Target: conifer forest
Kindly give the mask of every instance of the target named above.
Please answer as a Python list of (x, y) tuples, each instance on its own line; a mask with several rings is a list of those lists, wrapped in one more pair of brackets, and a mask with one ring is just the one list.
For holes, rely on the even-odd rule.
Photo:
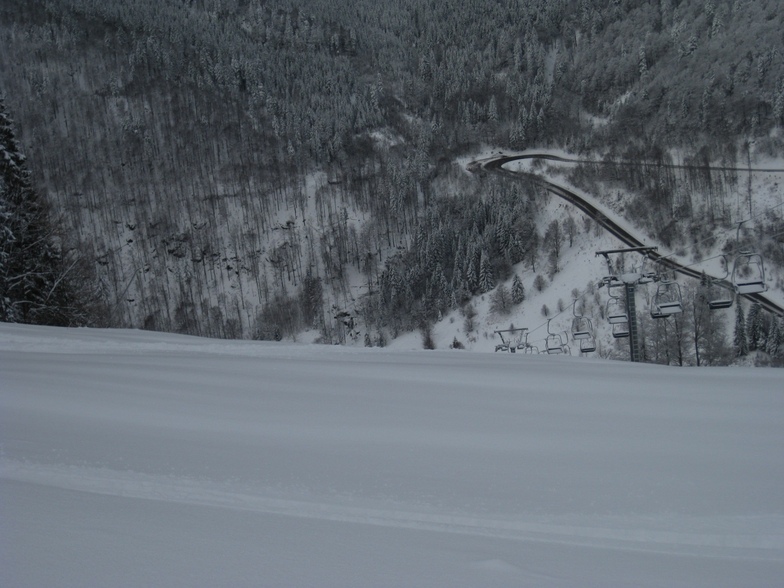
[[(433, 324), (458, 310), (466, 340), (478, 334), (473, 323), (479, 298), (486, 295), (492, 312), (502, 317), (563, 271), (564, 252), (602, 231), (591, 219), (571, 212), (556, 220), (542, 216), (541, 187), (493, 175), (471, 174), (460, 162), (486, 151), (560, 150), (585, 160), (562, 174), (572, 184), (612, 206), (611, 194), (626, 194), (620, 215), (663, 248), (693, 260), (709, 254), (721, 233), (726, 254), (745, 245), (763, 253), (779, 300), (784, 282), (784, 206), (763, 211), (752, 196), (750, 168), (760, 161), (784, 161), (784, 11), (779, 0), (405, 0), (389, 3), (363, 0), (4, 0), (0, 5), (0, 315), (3, 321), (148, 329), (220, 338), (283, 339), (314, 330), (320, 342), (383, 345), (403, 333), (420, 329), (426, 347)], [(646, 361), (683, 365), (725, 364), (759, 349), (781, 365), (783, 319), (746, 302), (720, 314), (706, 312), (697, 302), (707, 283), (683, 282), (685, 312), (674, 322), (641, 318)], [(601, 318), (604, 294), (581, 282), (582, 312)], [(574, 303), (553, 300), (543, 318)]]

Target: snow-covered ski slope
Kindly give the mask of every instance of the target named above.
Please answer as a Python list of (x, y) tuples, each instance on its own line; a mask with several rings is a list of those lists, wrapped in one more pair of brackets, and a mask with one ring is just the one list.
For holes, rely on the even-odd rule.
[(409, 351), (213, 340), (135, 331), (70, 330), (0, 324), (0, 586), (364, 586), (780, 586), (784, 575), (784, 379), (780, 370), (740, 368), (674, 368), (575, 358), (446, 351)]

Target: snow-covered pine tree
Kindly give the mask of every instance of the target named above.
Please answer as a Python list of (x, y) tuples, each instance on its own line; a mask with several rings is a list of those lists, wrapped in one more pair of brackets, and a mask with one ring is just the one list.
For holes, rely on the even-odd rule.
[(494, 286), (494, 279), (493, 272), (487, 253), (483, 250), (481, 254), (480, 265), (479, 285), (481, 292), (489, 292)]
[(78, 266), (76, 260), (64, 268), (61, 250), (49, 217), (49, 209), (32, 187), (25, 157), (21, 152), (4, 101), (0, 97), (0, 321), (58, 325), (84, 324), (87, 319), (71, 287), (73, 283), (70, 272)]
[(771, 315), (768, 330), (767, 344), (765, 349), (768, 354), (773, 357), (777, 356), (781, 347), (783, 334), (779, 320), (775, 315)]
[(477, 264), (475, 261), (479, 254), (475, 248), (470, 247), (466, 262), (466, 268), (465, 277), (467, 286), (470, 293), (474, 293), (479, 287), (479, 278), (477, 274)]
[(763, 319), (762, 310), (760, 304), (756, 302), (751, 305), (751, 307), (746, 318), (748, 350), (755, 351), (761, 348), (762, 338), (762, 323)]
[(733, 342), (736, 356), (740, 357), (747, 356), (749, 349), (747, 338), (745, 317), (742, 305), (739, 300), (736, 306), (736, 313), (734, 335)]
[(511, 296), (513, 304), (518, 304), (522, 303), (525, 299), (525, 292), (524, 287), (520, 278), (518, 274), (515, 274), (513, 279), (511, 291)]

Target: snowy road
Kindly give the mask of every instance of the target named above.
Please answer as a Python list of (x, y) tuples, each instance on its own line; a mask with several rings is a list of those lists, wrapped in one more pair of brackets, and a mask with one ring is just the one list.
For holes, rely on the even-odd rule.
[(208, 340), (142, 332), (46, 329), (0, 324), (0, 586), (181, 586), (776, 586), (784, 575), (784, 383), (780, 370), (730, 369), (680, 369), (593, 360), (456, 352), (409, 352)]

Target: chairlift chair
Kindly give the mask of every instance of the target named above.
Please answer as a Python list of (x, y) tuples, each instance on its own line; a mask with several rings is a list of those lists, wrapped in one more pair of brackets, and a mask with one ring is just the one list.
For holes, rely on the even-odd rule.
[(612, 333), (613, 337), (617, 339), (620, 338), (625, 338), (629, 337), (629, 326), (628, 322), (618, 322), (613, 324)]
[(548, 354), (561, 354), (565, 352), (565, 346), (561, 335), (550, 331), (550, 319), (548, 319), (547, 328), (548, 334), (545, 340), (545, 349)]
[(546, 352), (549, 354), (560, 354), (564, 353), (564, 347), (563, 342), (560, 335), (556, 334), (548, 335), (546, 339)]
[(585, 353), (590, 353), (596, 351), (596, 345), (595, 340), (592, 336), (590, 339), (579, 339), (579, 348), (580, 352)]
[(760, 254), (751, 252), (743, 252), (736, 257), (733, 264), (732, 281), (735, 292), (740, 295), (759, 293), (767, 291), (767, 286), (765, 282), (765, 276), (763, 259)]
[(665, 318), (672, 315), (682, 313), (683, 309), (682, 304), (682, 298), (679, 285), (675, 281), (662, 280), (658, 286), (653, 299), (653, 308), (650, 315), (654, 318)]
[(573, 318), (571, 328), (572, 339), (577, 340), (588, 339), (593, 337), (593, 330), (591, 320), (587, 317), (577, 314), (576, 309), (577, 299), (573, 303)]
[[(765, 276), (763, 259), (760, 254), (752, 251), (740, 251), (734, 260), (732, 276), (731, 280), (736, 293), (740, 295), (759, 293), (767, 291), (767, 286), (765, 282)], [(740, 232), (742, 224), (747, 221), (741, 221), (738, 225), (736, 242), (740, 244)]]
[[(517, 349), (522, 349), (523, 347), (522, 339), (524, 332), (527, 336), (527, 328), (499, 330), (494, 331), (501, 338), (501, 343), (495, 346), (495, 352), (502, 351), (508, 351), (511, 353), (515, 353)], [(514, 333), (517, 333), (516, 340), (514, 340)]]
[(501, 343), (495, 345), (495, 352), (502, 351), (510, 351), (510, 342), (506, 340), (503, 333), (507, 331), (500, 331), (496, 330), (495, 333), (501, 338)]
[(620, 297), (611, 296), (607, 302), (606, 309), (606, 315), (608, 323), (613, 324), (628, 323), (628, 316), (624, 302)]
[(716, 299), (708, 301), (708, 305), (710, 310), (717, 310), (731, 308), (734, 303), (734, 297), (730, 297), (728, 298)]
[(592, 324), (589, 318), (580, 316), (573, 319), (572, 324), (572, 338), (575, 340), (580, 340), (592, 338)]
[(539, 354), (540, 352), (538, 347), (529, 343), (528, 340), (528, 331), (526, 331), (524, 337), (524, 341), (521, 343), (523, 352), (527, 354)]
[(722, 286), (718, 283), (712, 282), (709, 287), (708, 294), (708, 307), (712, 310), (726, 309), (733, 306), (735, 297), (734, 295), (734, 291)]
[(573, 313), (574, 317), (572, 321), (572, 330), (571, 328), (572, 339), (579, 342), (579, 348), (581, 352), (591, 352), (595, 351), (596, 347), (591, 320), (587, 317), (576, 314), (576, 299), (573, 305)]
[(724, 276), (720, 278), (709, 278), (707, 284), (707, 288), (705, 296), (709, 309), (712, 310), (726, 309), (733, 306), (735, 298), (735, 290), (727, 281), (729, 274), (729, 264), (726, 257), (722, 256), (722, 264), (725, 270)]

